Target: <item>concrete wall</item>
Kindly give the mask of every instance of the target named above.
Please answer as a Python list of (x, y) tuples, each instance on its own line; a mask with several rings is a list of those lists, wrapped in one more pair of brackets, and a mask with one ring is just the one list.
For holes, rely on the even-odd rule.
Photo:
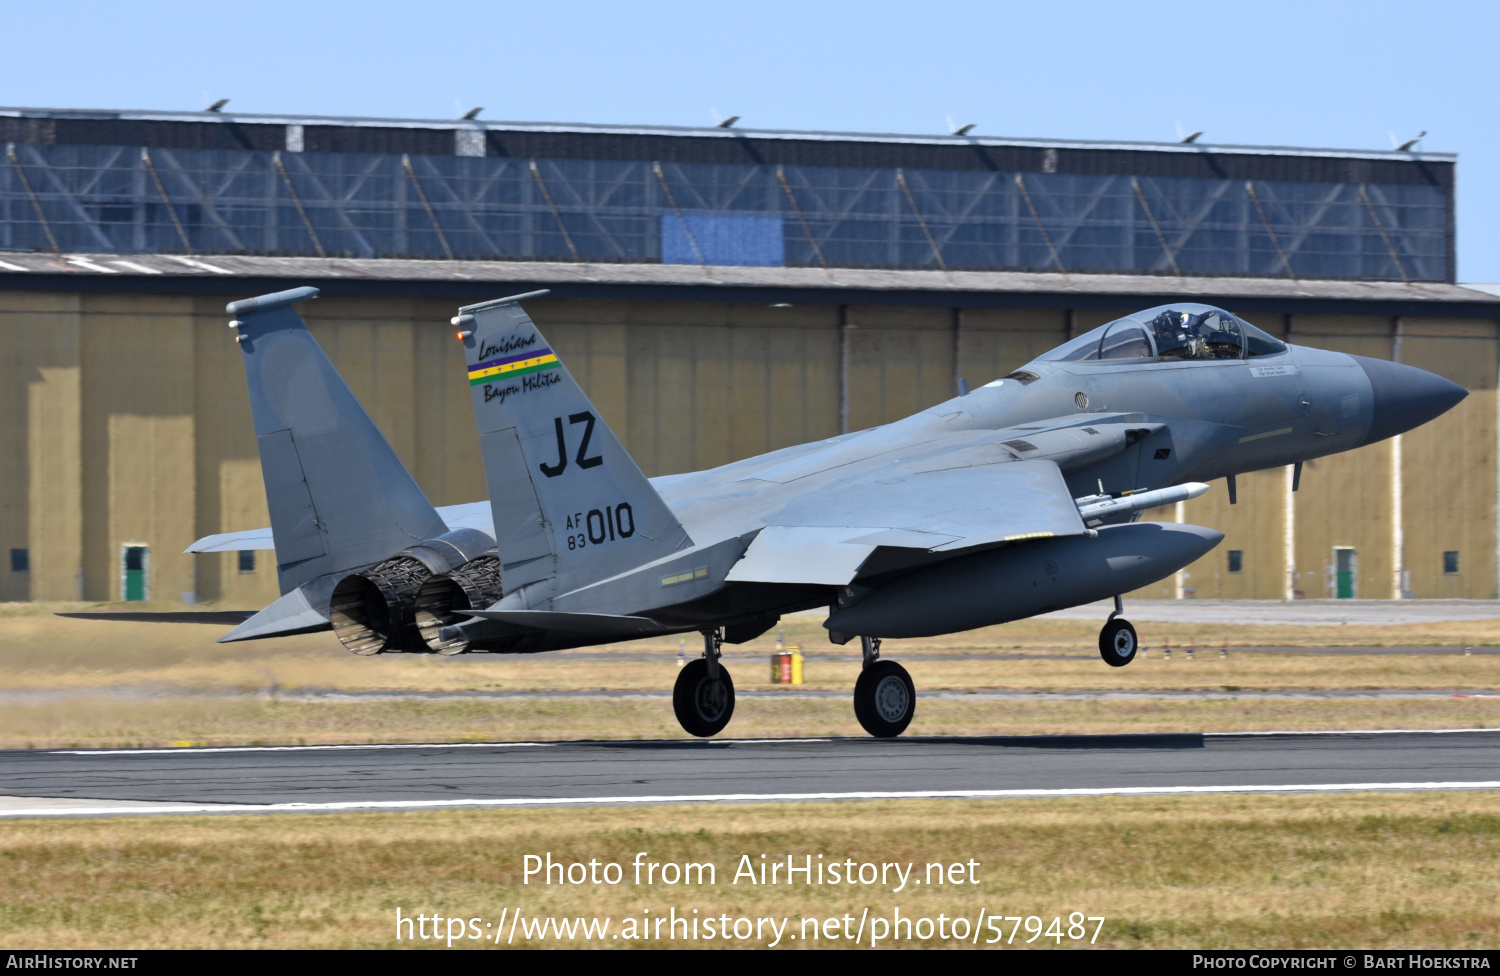
[[(268, 524), (240, 357), (222, 308), (229, 297), (4, 293), (0, 302), (0, 600), (121, 599), (121, 546), (149, 545), (151, 598), (175, 602), (187, 595), (241, 607), (258, 607), (276, 596), (272, 553), (258, 552), (254, 571), (241, 573), (236, 553), (191, 557), (181, 552), (197, 536)], [(841, 429), (840, 388), (847, 379), (849, 430), (888, 422), (950, 397), (958, 375), (975, 387), (1007, 373), (1069, 337), (1126, 312), (812, 306), (778, 307), (710, 303), (538, 301), (528, 307), (608, 421), (650, 476), (696, 469), (835, 434)], [(1496, 596), (1496, 375), (1500, 357), (1494, 321), (1407, 318), (1401, 324), (1400, 359), (1452, 378), (1473, 392), (1458, 409), (1402, 439), (1401, 508), (1409, 591), (1420, 598)], [(435, 299), (325, 298), (302, 307), (311, 329), (435, 504), (480, 500), (485, 494), (461, 352), (448, 323), (456, 302)], [(1309, 598), (1329, 597), (1335, 546), (1357, 550), (1359, 597), (1389, 598), (1399, 584), (1394, 550), (1392, 445), (1381, 444), (1307, 464), (1294, 504), (1293, 587)], [(1240, 477), (1238, 505), (1230, 507), (1223, 484), (1184, 507), (1184, 518), (1225, 530), (1225, 543), (1187, 570), (1182, 586), (1196, 597), (1280, 598), (1286, 593), (1286, 471), (1274, 470)], [(1383, 316), (1259, 316), (1253, 322), (1292, 341), (1382, 358), (1395, 353), (1395, 321)], [(30, 552), (30, 573), (11, 572), (9, 549)], [(1133, 596), (1171, 597), (1178, 581), (1169, 580)], [(1444, 573), (1443, 552), (1459, 552), (1459, 573)], [(1227, 553), (1243, 552), (1243, 570), (1229, 573)]]

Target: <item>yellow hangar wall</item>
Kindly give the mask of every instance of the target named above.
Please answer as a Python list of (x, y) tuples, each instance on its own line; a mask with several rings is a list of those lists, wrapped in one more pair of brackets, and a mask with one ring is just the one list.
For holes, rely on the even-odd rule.
[[(242, 368), (223, 308), (230, 297), (5, 292), (0, 304), (0, 551), (26, 550), (25, 569), (0, 561), (0, 600), (122, 600), (124, 546), (146, 545), (151, 600), (213, 600), (247, 609), (276, 597), (273, 558), (266, 551), (243, 573), (236, 554), (189, 556), (181, 552), (195, 537), (268, 524)], [(958, 375), (976, 386), (1009, 372), (1065, 339), (1128, 311), (1002, 310), (546, 300), (527, 306), (625, 445), (650, 476), (695, 469), (900, 418), (951, 396)], [(1291, 500), (1292, 534), (1287, 535), (1288, 473), (1279, 469), (1240, 477), (1237, 506), (1229, 506), (1223, 483), (1182, 509), (1185, 520), (1225, 530), (1225, 543), (1181, 574), (1134, 596), (1254, 598), (1333, 597), (1336, 547), (1352, 547), (1356, 596), (1487, 597), (1496, 596), (1496, 324), (1487, 320), (1400, 320), (1399, 359), (1451, 378), (1473, 391), (1452, 413), (1402, 438), (1399, 487), (1389, 442), (1309, 463)], [(333, 297), (301, 306), (309, 326), (435, 505), (485, 498), (461, 350), (447, 323), (456, 303), (443, 300)], [(1253, 322), (1291, 341), (1382, 358), (1396, 354), (1396, 321), (1383, 317), (1257, 315)], [(1399, 490), (1406, 576), (1397, 574), (1393, 500)], [(1443, 553), (1458, 552), (1458, 573), (1445, 572)], [(1228, 551), (1241, 552), (1241, 571), (1229, 572)], [(1148, 517), (1174, 519), (1172, 508)]]

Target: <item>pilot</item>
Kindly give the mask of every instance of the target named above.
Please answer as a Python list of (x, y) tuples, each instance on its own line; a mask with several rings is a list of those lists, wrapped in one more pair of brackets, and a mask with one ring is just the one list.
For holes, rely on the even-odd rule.
[(1167, 310), (1157, 315), (1150, 323), (1158, 352), (1163, 358), (1184, 359), (1198, 359), (1207, 358), (1207, 342), (1202, 334), (1203, 316), (1195, 320), (1191, 312)]

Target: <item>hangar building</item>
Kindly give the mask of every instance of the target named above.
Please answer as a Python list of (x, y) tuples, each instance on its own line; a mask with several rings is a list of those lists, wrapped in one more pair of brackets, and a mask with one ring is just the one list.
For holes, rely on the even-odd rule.
[(542, 287), (553, 293), (527, 306), (648, 475), (690, 470), (898, 418), (1007, 373), (1066, 338), (1127, 312), (1182, 298), (1219, 304), (1289, 341), (1409, 362), (1463, 383), (1473, 394), (1449, 415), (1401, 439), (1309, 464), (1295, 495), (1283, 469), (1244, 476), (1233, 508), (1222, 489), (1154, 516), (1215, 525), (1229, 534), (1218, 550), (1144, 597), (1496, 597), (1496, 383), (1500, 362), (1500, 294), (1455, 284), (1454, 156), (1428, 153), (709, 129), (0, 108), (0, 547), (0, 600), (212, 600), (252, 609), (276, 596), (271, 553), (183, 555), (195, 537), (268, 524), (240, 360), (223, 309), (228, 300), (309, 283), (324, 295), (302, 309), (311, 327), (436, 505), (485, 497), (461, 352), (446, 323), (458, 305)]

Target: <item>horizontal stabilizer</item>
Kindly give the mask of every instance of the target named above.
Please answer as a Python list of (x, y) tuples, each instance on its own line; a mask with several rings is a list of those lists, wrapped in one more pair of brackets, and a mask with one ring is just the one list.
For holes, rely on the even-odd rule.
[(194, 542), (185, 552), (198, 554), (255, 550), (273, 550), (275, 546), (272, 530), (268, 527), (259, 529), (222, 533), (208, 536)]
[(255, 611), (176, 611), (148, 612), (134, 611), (106, 612), (85, 612), (57, 613), (56, 616), (77, 619), (151, 623), (190, 623), (220, 625), (238, 625), (255, 615)]
[[(272, 528), (261, 528), (216, 534), (200, 538), (184, 551), (197, 554), (254, 550), (271, 550), (275, 548)], [(463, 528), (474, 528), (494, 537), (490, 503), (483, 501), (439, 507), (435, 509), (449, 530)]]
[(646, 633), (660, 629), (660, 625), (647, 617), (584, 613), (574, 613), (543, 611), (486, 611), (464, 611), (467, 615), (527, 629), (582, 634)]
[(218, 642), (222, 643), (317, 631), (331, 627), (327, 613), (313, 607), (304, 591), (299, 588), (286, 594), (220, 638)]

